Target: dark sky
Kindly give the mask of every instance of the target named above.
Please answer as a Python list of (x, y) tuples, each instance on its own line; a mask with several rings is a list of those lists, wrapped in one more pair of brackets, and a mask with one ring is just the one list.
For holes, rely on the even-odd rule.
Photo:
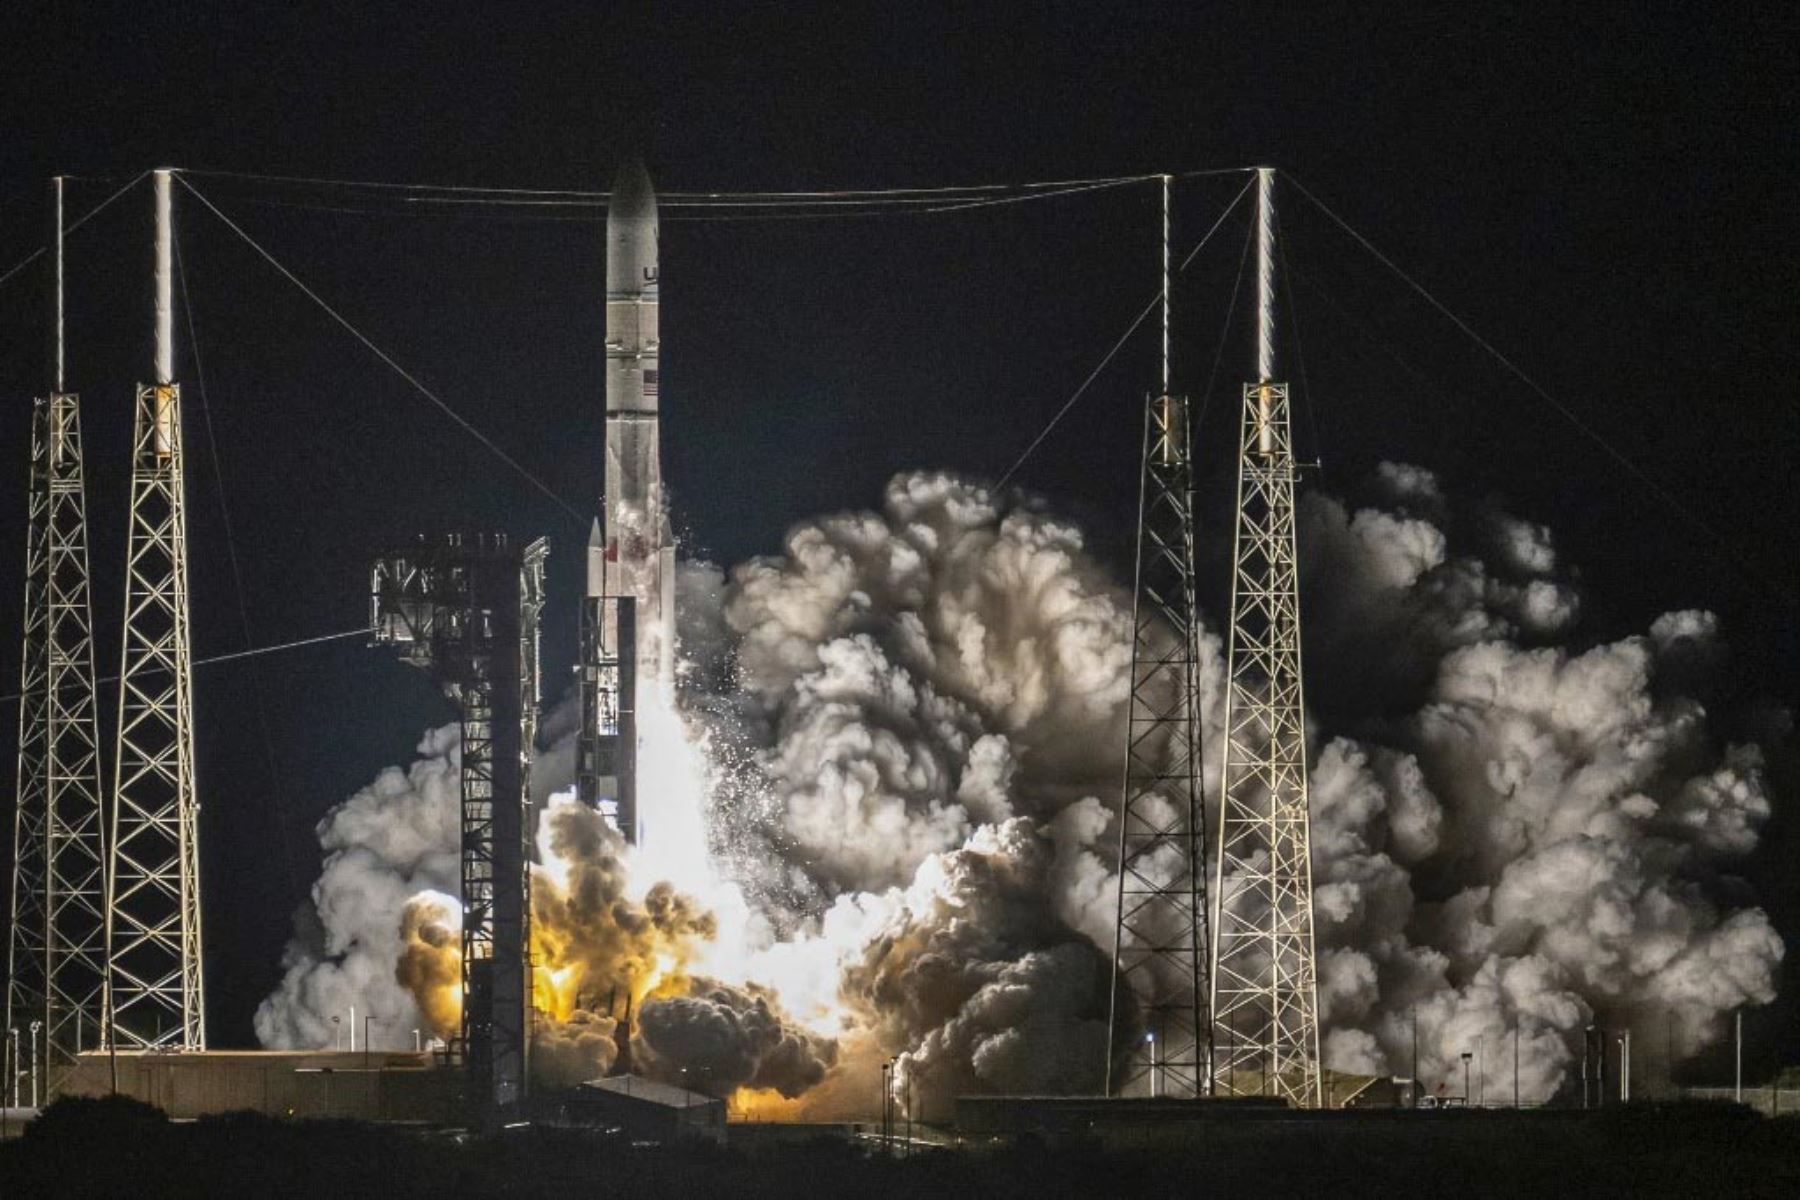
[[(1298, 424), (1301, 455), (1323, 460), (1325, 487), (1349, 488), (1383, 457), (1422, 462), (1467, 501), (1494, 495), (1555, 528), (1589, 590), (1586, 639), (1626, 635), (1669, 607), (1713, 607), (1737, 652), (1721, 724), (1758, 697), (1796, 701), (1794, 324), (1795, 22), (1791, 5), (1577, 6), (1545, 23), (1542, 5), (1046, 5), (831, 7), (781, 22), (711, 4), (653, 21), (615, 5), (268, 5), (14, 4), (0, 21), (0, 272), (38, 245), (44, 178), (69, 173), (77, 212), (149, 166), (470, 185), (603, 188), (621, 154), (639, 149), (664, 190), (874, 187), (1022, 181), (1275, 163), (1333, 206), (1676, 499), (1672, 508), (1505, 373), (1288, 189), (1281, 211), (1310, 392)], [(663, 225), (665, 461), (684, 535), (722, 563), (776, 548), (788, 523), (821, 510), (872, 503), (894, 470), (935, 465), (995, 476), (1008, 466), (1155, 291), (1154, 193), (1141, 187), (951, 216)], [(417, 530), (486, 526), (554, 539), (550, 687), (560, 693), (573, 642), (579, 527), (411, 391), (185, 196), (179, 227), (196, 335), (181, 348), (188, 397), (195, 653), (215, 654), (359, 625), (370, 556)], [(359, 326), (577, 508), (589, 507), (600, 481), (602, 276), (599, 226), (484, 208), (474, 215), (197, 174), (194, 183)], [(198, 670), (212, 1039), (245, 1045), (254, 1004), (273, 984), (292, 909), (317, 872), (316, 818), (449, 713), (424, 680), (355, 643)], [(71, 383), (85, 398), (103, 674), (114, 663), (130, 387), (149, 364), (148, 191), (122, 201), (71, 240)], [(1123, 563), (1132, 531), (1139, 398), (1154, 382), (1153, 341), (1136, 339), (1019, 476), (1089, 527), (1100, 554)], [(37, 270), (0, 285), (0, 447), (0, 678), (16, 678), (27, 395), (44, 387)], [(1178, 387), (1203, 390), (1242, 229), (1183, 277), (1176, 343)], [(1798, 934), (1792, 825), (1755, 873), (1791, 940)], [(1204, 178), (1179, 189), (1176, 242), (1189, 247), (1237, 184)], [(1215, 505), (1230, 464), (1216, 452), (1202, 473)], [(237, 537), (244, 616), (223, 535), (226, 510)], [(216, 460), (192, 366), (198, 345)]]

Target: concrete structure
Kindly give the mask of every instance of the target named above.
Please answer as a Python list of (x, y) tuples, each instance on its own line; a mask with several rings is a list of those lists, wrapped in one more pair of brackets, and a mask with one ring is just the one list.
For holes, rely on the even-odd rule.
[(630, 1141), (664, 1142), (699, 1140), (725, 1144), (727, 1112), (724, 1100), (633, 1075), (617, 1075), (580, 1084), (563, 1101), (563, 1114), (571, 1123), (617, 1130)]
[(1008, 1142), (1030, 1137), (1047, 1141), (1097, 1140), (1111, 1147), (1168, 1144), (1191, 1145), (1209, 1122), (1292, 1117), (1294, 1113), (1285, 1099), (1255, 1097), (1223, 1099), (1078, 1096), (960, 1096), (956, 1099), (955, 1122), (957, 1137), (965, 1143)]
[[(159, 1107), (173, 1118), (186, 1119), (233, 1111), (254, 1111), (277, 1117), (340, 1118), (456, 1124), (463, 1120), (463, 1072), (444, 1068), (431, 1052), (233, 1051), (170, 1053), (120, 1050), (116, 1056), (117, 1092)], [(111, 1093), (115, 1057), (97, 1051), (81, 1055), (61, 1090), (66, 1095), (104, 1096)]]

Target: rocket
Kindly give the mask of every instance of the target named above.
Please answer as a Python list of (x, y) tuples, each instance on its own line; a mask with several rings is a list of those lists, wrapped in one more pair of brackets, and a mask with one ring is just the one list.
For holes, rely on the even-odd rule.
[(659, 279), (657, 203), (642, 162), (631, 161), (617, 172), (609, 199), (606, 233), (605, 397), (606, 405), (603, 513), (595, 521), (589, 543), (579, 671), (582, 697), (582, 724), (577, 757), (578, 797), (611, 816), (629, 842), (639, 841), (641, 819), (636, 796), (638, 745), (637, 717), (646, 698), (670, 700), (673, 686), (675, 548), (662, 485), (659, 428)]

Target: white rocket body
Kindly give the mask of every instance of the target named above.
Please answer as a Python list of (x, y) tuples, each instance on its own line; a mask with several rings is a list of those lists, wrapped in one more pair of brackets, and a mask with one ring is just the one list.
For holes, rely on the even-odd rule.
[(611, 808), (626, 838), (637, 841), (641, 816), (635, 805), (636, 715), (650, 698), (666, 702), (672, 697), (674, 641), (674, 542), (662, 485), (659, 428), (659, 279), (656, 199), (643, 166), (635, 161), (621, 170), (614, 183), (607, 219), (605, 509), (589, 545), (587, 591), (592, 629), (584, 641), (584, 675), (593, 672), (593, 701), (584, 703), (584, 737), (594, 738), (596, 753), (582, 758), (584, 798)]

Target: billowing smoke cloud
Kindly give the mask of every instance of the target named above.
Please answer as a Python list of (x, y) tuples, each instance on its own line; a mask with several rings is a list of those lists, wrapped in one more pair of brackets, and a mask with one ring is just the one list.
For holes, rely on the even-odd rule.
[(1328, 1065), (1352, 1071), (1408, 1073), (1416, 1013), (1422, 1080), (1461, 1093), (1461, 1053), (1472, 1051), (1487, 1073), (1483, 1095), (1511, 1095), (1513, 1035), (1518, 1034), (1522, 1098), (1545, 1100), (1561, 1085), (1586, 1023), (1669, 1030), (1681, 1057), (1717, 1038), (1728, 1010), (1771, 1000), (1783, 945), (1758, 908), (1730, 909), (1729, 861), (1750, 852), (1771, 809), (1756, 745), (1715, 746), (1701, 705), (1679, 693), (1720, 662), (1716, 620), (1702, 612), (1668, 613), (1645, 636), (1584, 648), (1545, 644), (1566, 636), (1580, 612), (1575, 589), (1559, 577), (1549, 531), (1490, 509), (1476, 523), (1491, 558), (1449, 552), (1456, 532), (1434, 478), (1416, 468), (1387, 467), (1378, 480), (1386, 505), (1353, 513), (1328, 497), (1309, 497), (1301, 535), (1310, 565), (1308, 614), (1325, 652), (1312, 660), (1325, 723), (1354, 735), (1319, 739), (1312, 794), (1321, 998)]
[(684, 994), (650, 999), (643, 1006), (635, 1055), (641, 1069), (695, 1089), (726, 1096), (741, 1088), (772, 1091), (792, 1100), (820, 1083), (837, 1058), (836, 1042), (792, 1026), (781, 1010), (778, 999), (769, 988), (753, 984), (741, 987), (703, 978), (692, 981)]
[[(617, 1068), (625, 1004), (633, 1005), (632, 1068), (723, 1094), (798, 1097), (814, 1111), (865, 1111), (887, 1057), (930, 1113), (958, 1091), (1095, 1091), (1106, 1066), (1117, 796), (1131, 647), (1131, 598), (1085, 553), (1081, 532), (1031, 503), (940, 472), (896, 477), (879, 512), (840, 513), (795, 527), (781, 553), (720, 573), (689, 564), (680, 573), (683, 730), (668, 719), (691, 785), (666, 778), (644, 804), (685, 811), (714, 856), (628, 848), (591, 812), (561, 801), (544, 811), (535, 897), (541, 1076), (566, 1082)], [(1719, 745), (1700, 702), (1724, 658), (1715, 619), (1701, 611), (1664, 615), (1642, 636), (1600, 646), (1577, 641), (1582, 599), (1547, 530), (1486, 502), (1463, 522), (1429, 471), (1384, 464), (1360, 508), (1317, 494), (1302, 504), (1321, 1005), (1327, 1065), (1344, 1072), (1407, 1074), (1417, 1023), (1421, 1079), (1460, 1091), (1462, 1052), (1482, 1050), (1488, 1095), (1509, 1094), (1515, 1031), (1524, 1098), (1544, 1099), (1564, 1083), (1586, 1023), (1671, 1022), (1680, 1055), (1717, 1038), (1729, 1009), (1770, 1000), (1783, 944), (1729, 872), (1754, 846), (1771, 806), (1757, 745)], [(427, 891), (454, 891), (454, 771), (429, 798), (445, 805), (427, 870), (347, 811), (388, 806), (399, 829), (421, 823), (408, 798), (429, 788), (390, 772), (321, 829), (333, 854), (317, 891), (324, 933), (290, 948), (290, 975), (264, 1008), (273, 1045), (329, 1040), (316, 1018), (342, 995), (386, 992), (439, 1022), (445, 904)], [(1216, 810), (1222, 644), (1213, 631), (1201, 638), (1209, 804)], [(339, 892), (365, 878), (378, 903), (350, 906)]]
[(1130, 599), (1085, 555), (1080, 531), (1029, 507), (1006, 511), (982, 486), (940, 474), (901, 475), (889, 487), (883, 513), (845, 513), (795, 528), (782, 556), (753, 561), (734, 572), (723, 616), (736, 635), (740, 687), (763, 703), (771, 743), (758, 760), (769, 806), (750, 813), (746, 836), (767, 838), (789, 873), (784, 881), (804, 903), (906, 882), (928, 857), (966, 844), (974, 828), (1020, 815), (1046, 820), (1084, 795), (1116, 787), (1117, 740), (1130, 669)]
[[(453, 896), (460, 890), (459, 843), (460, 748), (458, 726), (450, 725), (427, 734), (418, 749), (419, 757), (407, 771), (391, 768), (330, 812), (317, 829), (327, 858), (312, 891), (313, 906), (299, 915), (296, 934), (283, 955), (284, 978), (255, 1014), (255, 1029), (261, 1044), (273, 1048), (309, 1048), (333, 1045), (354, 1008), (358, 1026), (370, 1016), (369, 1034), (378, 1046), (411, 1048), (413, 1029), (433, 1025), (396, 976), (396, 964), (430, 936), (430, 920), (460, 922)], [(425, 907), (405, 929), (401, 918), (411, 900), (425, 892)]]

